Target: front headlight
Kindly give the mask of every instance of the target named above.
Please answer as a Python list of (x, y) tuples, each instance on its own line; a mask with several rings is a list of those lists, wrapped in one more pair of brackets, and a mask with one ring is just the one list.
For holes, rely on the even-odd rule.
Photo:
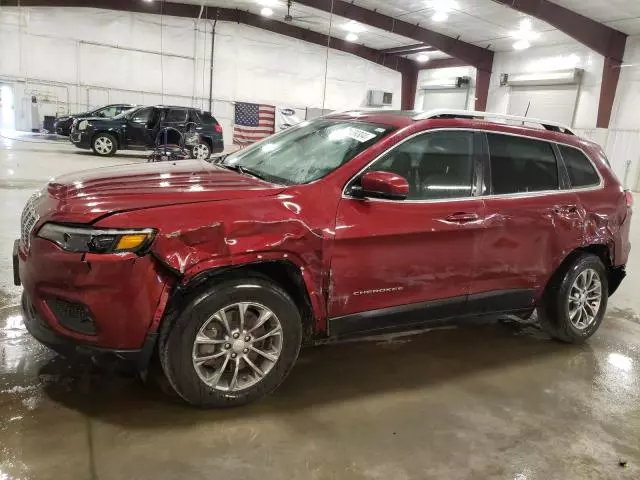
[(136, 252), (142, 252), (149, 246), (155, 236), (155, 229), (97, 229), (81, 227), (74, 227), (51, 223), (47, 223), (39, 229), (37, 236), (55, 243), (65, 251), (74, 252), (107, 253)]
[(86, 130), (86, 129), (88, 125), (88, 121), (87, 120), (83, 120), (79, 122), (78, 127), (79, 130)]

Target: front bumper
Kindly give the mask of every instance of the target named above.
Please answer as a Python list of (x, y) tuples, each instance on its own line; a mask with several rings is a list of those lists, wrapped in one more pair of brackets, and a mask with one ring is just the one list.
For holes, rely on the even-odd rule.
[[(71, 344), (80, 349), (136, 352), (144, 349), (150, 335), (155, 335), (164, 311), (171, 280), (162, 266), (149, 255), (139, 256), (132, 253), (118, 254), (88, 254), (66, 252), (47, 240), (33, 237), (29, 249), (17, 243), (14, 252), (14, 278), (25, 287), (25, 317), (33, 318), (31, 325), (45, 325), (45, 329), (32, 327), (34, 337), (46, 344), (60, 338), (65, 345)], [(47, 334), (43, 332), (52, 332), (53, 337)]]
[(52, 329), (36, 311), (28, 295), (24, 291), (21, 303), (24, 323), (27, 330), (34, 338), (44, 345), (62, 355), (69, 357), (76, 355), (86, 355), (96, 357), (109, 357), (125, 361), (135, 366), (138, 370), (143, 371), (147, 370), (149, 362), (153, 353), (157, 339), (157, 333), (150, 333), (146, 336), (142, 347), (138, 349), (112, 349), (99, 347), (89, 344), (82, 344), (61, 335)]
[(89, 135), (88, 135), (86, 130), (84, 131), (80, 131), (73, 129), (70, 134), (70, 140), (76, 147), (81, 148), (87, 149), (91, 148), (91, 144)]

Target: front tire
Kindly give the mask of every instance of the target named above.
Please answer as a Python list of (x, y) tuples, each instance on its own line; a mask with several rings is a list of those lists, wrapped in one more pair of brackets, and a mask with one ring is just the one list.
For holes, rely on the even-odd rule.
[(541, 327), (552, 337), (567, 343), (582, 343), (596, 332), (602, 322), (606, 309), (608, 298), (608, 279), (606, 269), (599, 257), (592, 254), (582, 254), (574, 259), (568, 266), (558, 272), (546, 288), (543, 298), (537, 309)]
[(282, 383), (294, 365), (300, 349), (302, 334), (301, 315), (290, 296), (278, 286), (264, 279), (252, 278), (230, 280), (215, 286), (191, 300), (177, 317), (159, 348), (162, 366), (169, 383), (184, 400), (198, 407), (233, 407), (253, 402), (270, 393)]
[(116, 153), (117, 149), (117, 142), (114, 136), (110, 134), (106, 133), (100, 133), (95, 135), (92, 141), (92, 149), (95, 154), (101, 156), (107, 157), (112, 156)]
[(211, 154), (211, 150), (209, 146), (206, 142), (200, 142), (200, 143), (191, 148), (190, 154), (193, 159), (198, 159), (205, 160), (209, 159)]

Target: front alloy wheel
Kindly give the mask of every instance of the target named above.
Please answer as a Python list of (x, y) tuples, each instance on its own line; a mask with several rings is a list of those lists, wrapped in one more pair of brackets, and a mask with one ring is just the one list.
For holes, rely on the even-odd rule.
[(270, 372), (280, 356), (282, 349), (282, 328), (276, 315), (267, 307), (257, 303), (242, 302), (229, 305), (216, 312), (203, 324), (194, 340), (192, 355), (193, 366), (201, 380), (213, 389), (227, 392), (243, 390), (254, 385)]
[(159, 339), (158, 352), (165, 377), (175, 392), (188, 402), (199, 407), (229, 407), (242, 405), (258, 400), (278, 387), (286, 377), (296, 361), (302, 340), (302, 319), (301, 314), (291, 296), (277, 284), (261, 276), (253, 275), (243, 278), (233, 278), (210, 285), (207, 289), (196, 292), (181, 305), (180, 310), (165, 320)]
[(112, 135), (108, 134), (99, 134), (94, 137), (92, 144), (92, 148), (94, 152), (98, 155), (103, 156), (112, 156), (116, 151), (116, 140)]

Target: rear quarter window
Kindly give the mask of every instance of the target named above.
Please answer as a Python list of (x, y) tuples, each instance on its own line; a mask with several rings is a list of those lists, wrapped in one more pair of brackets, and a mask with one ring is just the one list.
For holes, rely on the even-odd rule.
[(597, 185), (601, 181), (593, 165), (583, 152), (574, 148), (562, 145), (558, 145), (563, 159), (567, 169), (572, 188), (578, 188)]

